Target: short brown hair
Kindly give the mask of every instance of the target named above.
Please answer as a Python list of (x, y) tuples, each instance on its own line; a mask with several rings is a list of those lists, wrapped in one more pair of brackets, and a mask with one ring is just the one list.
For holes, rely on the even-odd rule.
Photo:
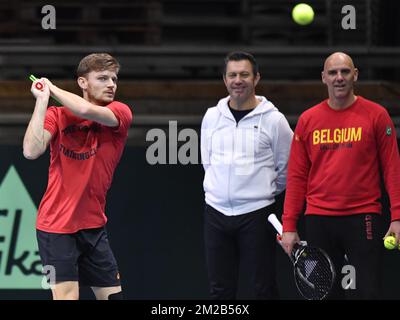
[(259, 67), (254, 57), (251, 53), (240, 51), (236, 51), (238, 52), (229, 52), (225, 58), (224, 63), (223, 76), (225, 77), (227, 69), (227, 66), (230, 61), (238, 61), (247, 60), (251, 63), (254, 76), (256, 76), (259, 71)]
[(107, 70), (114, 71), (118, 74), (120, 67), (120, 65), (118, 61), (108, 53), (95, 53), (88, 55), (81, 60), (78, 66), (77, 71), (77, 77), (84, 76), (92, 71), (102, 71)]

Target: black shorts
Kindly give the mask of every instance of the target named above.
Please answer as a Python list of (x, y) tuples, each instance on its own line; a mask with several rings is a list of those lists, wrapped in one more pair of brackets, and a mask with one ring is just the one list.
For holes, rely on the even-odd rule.
[(110, 246), (105, 228), (84, 229), (72, 234), (49, 233), (37, 229), (37, 236), (39, 252), (43, 266), (50, 266), (54, 267), (55, 275), (55, 282), (68, 281), (79, 281), (79, 284), (83, 286), (105, 287), (120, 286), (120, 277), (118, 267)]

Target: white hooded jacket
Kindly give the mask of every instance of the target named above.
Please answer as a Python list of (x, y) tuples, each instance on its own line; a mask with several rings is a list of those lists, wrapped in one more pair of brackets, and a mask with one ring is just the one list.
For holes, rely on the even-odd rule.
[(256, 108), (246, 115), (237, 123), (228, 106), (229, 96), (220, 100), (216, 106), (208, 109), (202, 121), (201, 134), (201, 149), (202, 163), (205, 170), (204, 187), (206, 203), (222, 213), (230, 216), (248, 213), (269, 205), (275, 202), (275, 196), (284, 190), (286, 186), (287, 165), (293, 133), (286, 119), (270, 101), (261, 96), (255, 96), (260, 102)]

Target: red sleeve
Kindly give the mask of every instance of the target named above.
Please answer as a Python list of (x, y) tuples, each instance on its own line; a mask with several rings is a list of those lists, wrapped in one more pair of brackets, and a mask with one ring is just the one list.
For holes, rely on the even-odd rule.
[(44, 124), (44, 129), (50, 132), (53, 137), (57, 132), (58, 130), (58, 121), (57, 123), (58, 116), (57, 111), (57, 107), (52, 106), (47, 109)]
[(132, 122), (133, 117), (131, 109), (125, 104), (115, 101), (110, 104), (107, 107), (112, 111), (119, 121), (119, 125), (116, 129), (116, 132), (118, 132), (122, 134), (127, 134), (128, 130), (129, 129)]
[(384, 109), (379, 114), (375, 126), (375, 136), (377, 141), (379, 160), (382, 173), (384, 179), (385, 187), (390, 199), (391, 209), (391, 220), (400, 220), (400, 160), (395, 127), (387, 111)]
[(294, 133), (294, 137), (292, 141), (290, 154), (288, 164), (287, 184), (284, 205), (284, 212), (282, 217), (283, 225), (283, 232), (292, 232), (297, 230), (297, 222), (301, 213), (303, 212), (307, 188), (308, 179), (311, 163), (306, 147), (307, 141), (307, 136), (304, 127), (304, 122), (302, 117), (300, 117)]

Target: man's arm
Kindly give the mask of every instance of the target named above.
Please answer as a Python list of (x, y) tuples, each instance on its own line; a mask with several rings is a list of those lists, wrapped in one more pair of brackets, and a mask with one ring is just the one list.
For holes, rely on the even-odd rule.
[(387, 232), (386, 235), (394, 234), (396, 238), (396, 242), (399, 243), (400, 239), (400, 159), (396, 136), (396, 131), (393, 123), (386, 110), (380, 114), (377, 121), (375, 132), (377, 139), (378, 155), (384, 181), (385, 187), (389, 196), (391, 208), (391, 223)]
[[(292, 143), (293, 133), (286, 119), (282, 114), (282, 118), (279, 119), (277, 123), (273, 138), (273, 146), (272, 144), (275, 166), (276, 166), (277, 176), (276, 182), (277, 188), (277, 194), (279, 194), (286, 189), (286, 185), (288, 169), (288, 162), (290, 151), (290, 147)], [(293, 247), (296, 242), (299, 242), (299, 238), (297, 232), (286, 232), (282, 234), (282, 246), (289, 256), (290, 256)]]
[(277, 173), (277, 177), (276, 181), (277, 189), (276, 193), (279, 194), (286, 189), (287, 167), (290, 150), (290, 146), (292, 142), (293, 133), (285, 117), (283, 116), (278, 120), (275, 131), (273, 139), (273, 146), (272, 144), (274, 160)]
[(78, 95), (69, 92), (57, 87), (53, 84), (46, 78), (42, 78), (46, 83), (49, 86), (51, 94), (55, 96), (62, 104), (74, 114), (79, 117), (85, 119), (94, 121), (109, 127), (116, 127), (119, 125), (119, 121), (112, 111), (108, 108), (92, 104)]
[(204, 170), (206, 171), (207, 169), (210, 165), (209, 144), (210, 141), (208, 124), (207, 117), (207, 113), (210, 111), (207, 111), (203, 118), (201, 126), (201, 137), (200, 141), (201, 147), (201, 159)]
[(32, 160), (36, 159), (45, 152), (48, 146), (51, 139), (51, 133), (44, 129), (44, 124), (48, 103), (50, 92), (48, 86), (44, 85), (43, 90), (39, 90), (35, 87), (37, 80), (32, 84), (31, 91), (36, 98), (36, 102), (34, 110), (30, 121), (26, 130), (23, 142), (23, 153), (25, 158)]
[(311, 164), (307, 152), (302, 118), (300, 117), (294, 133), (294, 138), (292, 141), (288, 165), (287, 184), (284, 206), (284, 212), (282, 216), (283, 227), (282, 240), (282, 245), (289, 256), (291, 254), (294, 244), (300, 241), (297, 231), (297, 224), (299, 217), (302, 212), (304, 205), (310, 168)]
[(300, 215), (303, 211), (307, 190), (307, 186), (309, 177), (309, 173), (311, 166), (311, 162), (307, 153), (305, 137), (302, 118), (300, 118), (296, 127), (291, 147), (288, 165), (287, 183), (284, 207), (284, 213), (282, 217), (283, 225), (283, 232), (295, 232), (297, 228), (297, 222)]

